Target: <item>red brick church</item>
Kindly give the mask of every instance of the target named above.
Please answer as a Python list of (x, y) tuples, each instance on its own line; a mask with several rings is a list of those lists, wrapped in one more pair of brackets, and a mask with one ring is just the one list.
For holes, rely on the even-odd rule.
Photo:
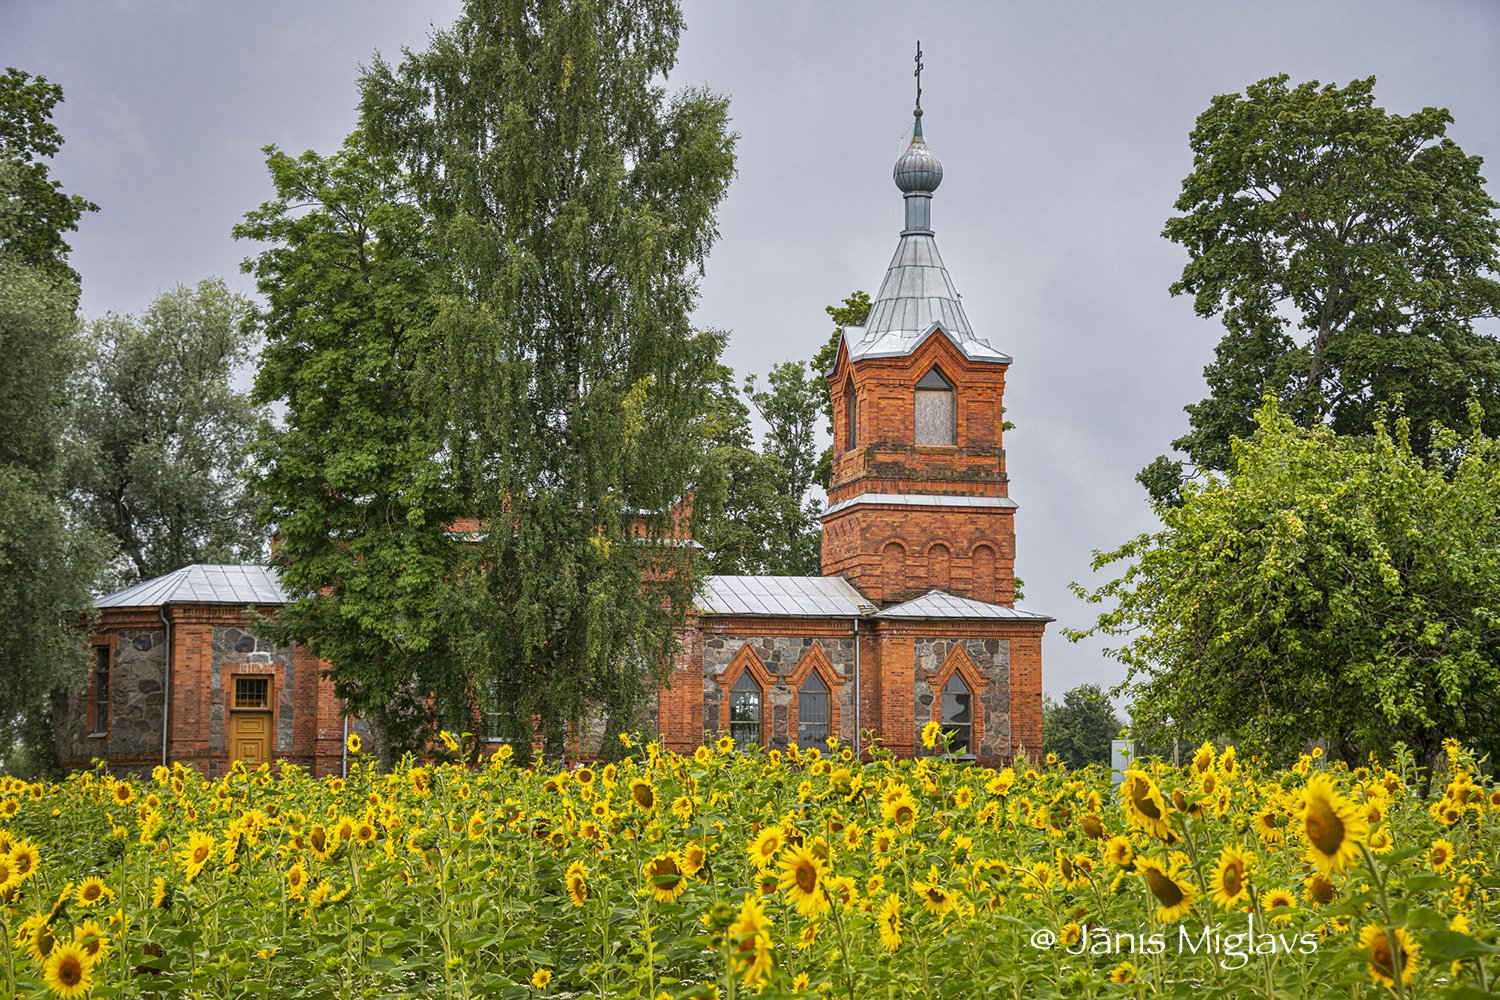
[[(742, 744), (814, 746), (835, 734), (850, 746), (873, 738), (900, 755), (924, 754), (919, 731), (932, 720), (954, 734), (952, 750), (992, 763), (1041, 748), (1041, 642), (1049, 617), (1015, 607), (1015, 522), (1003, 447), (1003, 395), (1010, 358), (974, 332), (938, 251), (931, 223), (931, 202), (943, 169), (924, 141), (919, 108), (910, 145), (895, 165), (894, 180), (904, 196), (905, 224), (864, 328), (845, 328), (830, 383), (835, 413), (833, 477), (823, 521), (821, 577), (706, 577), (668, 685), (659, 691), (650, 721), (667, 747), (684, 751), (726, 733)], [(63, 763), (79, 768), (97, 757), (124, 771), (179, 759), (218, 775), (235, 760), (289, 760), (322, 774), (339, 772), (349, 720), (314, 656), (255, 637), (245, 609), (270, 613), (285, 600), (271, 568), (199, 564), (100, 598), (88, 687), (70, 697), (57, 738)]]

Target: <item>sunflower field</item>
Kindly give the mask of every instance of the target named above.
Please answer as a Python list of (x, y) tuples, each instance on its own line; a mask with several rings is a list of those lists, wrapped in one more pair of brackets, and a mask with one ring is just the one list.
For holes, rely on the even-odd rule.
[(445, 734), (453, 758), (380, 772), (356, 752), (348, 777), (315, 779), (293, 767), (234, 769), (217, 781), (178, 765), (139, 781), (89, 771), (52, 785), (0, 777), (0, 985), (14, 997), (637, 997), (806, 997), (1485, 996), (1500, 986), (1496, 911), (1500, 856), (1500, 791), (1451, 743), (1445, 772), (1424, 777), (1402, 759), (1350, 769), (1308, 756), (1286, 772), (1266, 773), (1228, 748), (1203, 745), (1183, 768), (1142, 761), (1116, 785), (1106, 770), (1073, 771), (1041, 761), (998, 770), (931, 758), (903, 761), (877, 750), (858, 761), (849, 749), (742, 753), (726, 742), (685, 756), (633, 744), (622, 762), (552, 771), (516, 767), (505, 748), (472, 764), (460, 760), (468, 744)]

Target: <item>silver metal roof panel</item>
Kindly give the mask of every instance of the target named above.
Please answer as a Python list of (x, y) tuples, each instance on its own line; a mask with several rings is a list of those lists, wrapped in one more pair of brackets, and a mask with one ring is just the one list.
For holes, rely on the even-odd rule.
[(228, 565), (194, 564), (96, 599), (95, 606), (99, 608), (122, 607), (156, 607), (169, 604), (278, 605), (286, 603), (287, 599), (273, 568), (259, 565)]
[(1056, 618), (1017, 607), (1012, 608), (955, 596), (940, 590), (934, 590), (922, 596), (879, 612), (876, 618), (911, 619), (1008, 620), (1042, 622), (1053, 622)]
[(877, 609), (843, 578), (815, 576), (711, 576), (705, 578), (703, 588), (696, 601), (697, 609), (704, 615), (734, 615), (778, 617), (853, 617), (873, 614)]
[(825, 518), (851, 507), (862, 505), (888, 505), (963, 508), (989, 508), (1018, 509), (1016, 502), (1006, 497), (978, 497), (924, 494), (898, 494), (864, 493), (829, 506), (820, 517)]

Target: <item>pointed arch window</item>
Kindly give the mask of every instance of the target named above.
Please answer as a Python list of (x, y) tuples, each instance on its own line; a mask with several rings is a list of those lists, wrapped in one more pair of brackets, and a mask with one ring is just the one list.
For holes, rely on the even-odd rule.
[(847, 378), (844, 391), (845, 397), (846, 421), (846, 439), (845, 450), (853, 450), (857, 445), (857, 433), (858, 403), (852, 378)]
[(830, 690), (816, 671), (809, 673), (801, 686), (798, 697), (798, 727), (797, 744), (804, 749), (824, 745), (830, 734)]
[(953, 384), (944, 377), (940, 370), (934, 367), (917, 383), (915, 391), (915, 445), (920, 446), (953, 446), (956, 442), (956, 395)]
[(950, 731), (954, 733), (949, 752), (956, 754), (967, 754), (972, 752), (973, 718), (972, 691), (956, 671), (949, 679), (943, 689), (942, 700), (942, 727), (945, 732)]
[(737, 746), (744, 747), (755, 746), (761, 744), (764, 694), (759, 683), (749, 670), (745, 670), (730, 690), (729, 730), (732, 738)]

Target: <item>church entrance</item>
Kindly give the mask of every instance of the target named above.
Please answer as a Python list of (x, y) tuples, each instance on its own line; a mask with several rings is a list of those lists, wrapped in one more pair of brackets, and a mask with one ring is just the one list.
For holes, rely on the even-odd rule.
[(229, 762), (242, 760), (250, 767), (271, 760), (273, 720), (271, 693), (271, 676), (234, 676), (229, 726)]

